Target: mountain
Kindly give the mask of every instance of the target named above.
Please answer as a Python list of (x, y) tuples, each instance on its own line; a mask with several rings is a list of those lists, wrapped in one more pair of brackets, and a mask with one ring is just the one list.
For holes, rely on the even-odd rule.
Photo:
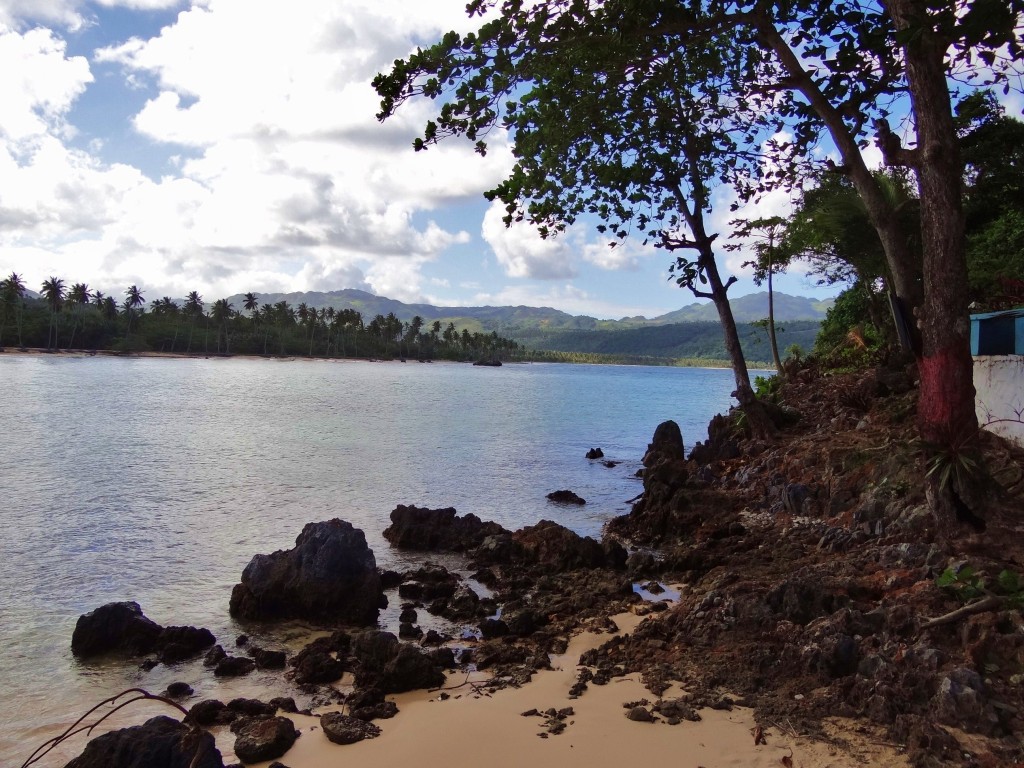
[[(472, 331), (494, 331), (514, 337), (516, 331), (539, 330), (626, 330), (645, 326), (695, 322), (718, 322), (717, 312), (711, 302), (687, 305), (678, 310), (650, 319), (638, 316), (612, 320), (600, 320), (584, 315), (576, 316), (548, 307), (508, 306), (442, 307), (426, 304), (408, 304), (353, 288), (327, 292), (266, 293), (257, 295), (261, 304), (285, 301), (293, 307), (303, 303), (312, 308), (355, 309), (361, 313), (365, 322), (369, 322), (374, 316), (392, 313), (405, 323), (418, 314), (428, 325), (439, 319), (444, 325), (452, 321), (460, 330), (464, 327)], [(832, 303), (831, 299), (823, 301), (775, 292), (776, 322), (799, 320), (821, 320)], [(753, 322), (767, 317), (767, 291), (732, 299), (733, 313), (738, 323)], [(242, 306), (243, 294), (236, 294), (227, 299), (236, 309)]]
[[(827, 311), (834, 304), (834, 299), (821, 300), (775, 292), (774, 297), (776, 322), (796, 320), (823, 320)], [(735, 320), (739, 323), (754, 322), (768, 317), (768, 292), (760, 292), (735, 298), (730, 301)], [(655, 318), (650, 322), (659, 324), (687, 322), (718, 321), (717, 311), (711, 302), (686, 305), (678, 310)]]
[[(711, 303), (694, 304), (652, 319), (638, 316), (612, 320), (600, 320), (587, 316), (576, 316), (548, 307), (507, 306), (459, 307), (442, 307), (426, 304), (410, 304), (354, 289), (325, 292), (270, 293), (257, 295), (261, 305), (284, 301), (293, 307), (303, 303), (312, 308), (356, 309), (367, 324), (377, 315), (393, 314), (405, 323), (419, 315), (428, 329), (436, 320), (445, 326), (452, 322), (458, 331), (489, 333), (494, 331), (519, 343), (527, 349), (667, 359), (687, 358), (728, 359), (716, 310)], [(780, 348), (784, 350), (794, 343), (808, 351), (813, 345), (820, 323), (832, 302), (775, 293), (776, 315)], [(750, 324), (767, 317), (767, 292), (735, 298), (731, 301), (745, 355), (754, 360), (769, 360), (770, 356), (764, 329)], [(244, 303), (244, 295), (238, 294), (227, 299), (238, 310)]]

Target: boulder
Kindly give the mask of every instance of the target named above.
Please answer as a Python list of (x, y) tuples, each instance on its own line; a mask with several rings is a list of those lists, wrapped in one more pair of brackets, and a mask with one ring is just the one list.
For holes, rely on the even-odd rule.
[(157, 716), (142, 725), (113, 731), (95, 738), (88, 743), (82, 754), (70, 761), (64, 768), (224, 768), (223, 760), (212, 735), (166, 716)]
[(546, 498), (551, 501), (560, 504), (585, 505), (586, 501), (571, 490), (565, 489), (552, 492), (547, 494)]
[(533, 561), (556, 571), (565, 571), (583, 568), (596, 568), (605, 566), (605, 554), (601, 544), (589, 537), (581, 537), (569, 529), (554, 522), (546, 520), (542, 520), (535, 525), (526, 527), (514, 533), (512, 538), (530, 554)]
[(206, 699), (193, 704), (190, 708), (187, 720), (201, 726), (208, 727), (214, 725), (223, 725), (231, 722), (238, 716), (235, 712), (228, 710), (223, 702), (213, 699)]
[(351, 744), (369, 738), (374, 738), (380, 734), (380, 728), (366, 721), (337, 712), (332, 712), (321, 715), (320, 724), (325, 736), (333, 743), (343, 745)]
[(604, 458), (604, 454), (602, 448), (592, 448), (586, 453), (586, 458), (592, 460)]
[(438, 661), (413, 646), (402, 644), (394, 634), (381, 631), (369, 631), (353, 638), (352, 651), (360, 665), (355, 680), (357, 688), (377, 688), (383, 693), (394, 693), (440, 686), (446, 677)]
[(373, 553), (367, 545), (363, 532), (344, 520), (335, 519), (324, 522), (307, 524), (297, 538), (295, 549), (255, 555), (243, 571), (241, 583), (234, 586), (230, 602), (230, 614), (235, 617), (260, 620), (303, 619), (317, 622), (362, 625), (375, 625), (380, 609), (387, 605)]
[(316, 684), (333, 682), (340, 679), (344, 673), (344, 663), (323, 652), (314, 652), (303, 655), (295, 667), (295, 679), (298, 684)]
[(125, 602), (109, 603), (79, 617), (72, 636), (71, 648), (74, 655), (80, 658), (87, 658), (113, 652), (123, 653), (129, 655), (143, 655), (154, 650), (162, 630), (161, 626), (146, 617), (137, 602)]
[(245, 657), (240, 657), (226, 656), (218, 662), (214, 668), (214, 675), (217, 677), (235, 677), (244, 675), (252, 672), (255, 668), (255, 663), (252, 659)]
[(198, 655), (215, 644), (215, 637), (208, 629), (189, 626), (171, 626), (162, 629), (157, 639), (158, 651), (158, 660), (165, 664), (173, 664), (193, 657)]
[(249, 648), (249, 653), (256, 663), (257, 668), (262, 669), (283, 669), (286, 664), (286, 652), (278, 650), (269, 650), (253, 646)]
[(480, 545), (487, 536), (508, 532), (495, 522), (485, 522), (471, 513), (458, 518), (455, 508), (431, 509), (399, 505), (391, 512), (391, 524), (383, 532), (384, 538), (397, 548), (424, 551), (439, 551), (464, 552)]
[(249, 763), (273, 760), (281, 756), (290, 749), (300, 734), (290, 719), (282, 717), (251, 718), (237, 730), (234, 752), (241, 761)]

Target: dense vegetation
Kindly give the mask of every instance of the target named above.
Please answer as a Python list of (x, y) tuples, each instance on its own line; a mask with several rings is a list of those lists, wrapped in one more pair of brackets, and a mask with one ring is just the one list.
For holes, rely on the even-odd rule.
[(81, 282), (67, 290), (62, 279), (53, 277), (45, 281), (39, 298), (28, 297), (21, 277), (14, 272), (0, 283), (0, 342), (50, 350), (77, 349), (134, 352), (147, 351), (188, 354), (249, 354), (286, 356), (441, 359), (463, 360), (520, 358), (524, 354), (519, 344), (495, 333), (473, 333), (434, 321), (429, 327), (417, 316), (404, 323), (393, 314), (375, 316), (367, 324), (356, 310), (312, 309), (301, 303), (296, 308), (284, 301), (262, 305), (255, 294), (246, 294), (243, 307), (237, 310), (226, 298), (215, 301), (208, 309), (197, 292), (190, 293), (182, 306), (167, 296), (153, 301), (147, 307), (138, 286), (130, 286), (120, 304), (114, 297), (91, 291)]

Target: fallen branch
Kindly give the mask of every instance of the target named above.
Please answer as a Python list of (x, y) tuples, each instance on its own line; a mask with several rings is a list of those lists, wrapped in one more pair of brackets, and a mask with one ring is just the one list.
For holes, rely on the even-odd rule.
[[(177, 709), (187, 717), (189, 711), (176, 702), (165, 697), (153, 694), (139, 688), (130, 688), (100, 702), (87, 711), (62, 733), (44, 742), (22, 764), (20, 768), (27, 768), (40, 760), (52, 750), (66, 740), (80, 733), (89, 734), (106, 719), (119, 710), (135, 702), (143, 700), (151, 700), (161, 702)], [(91, 724), (82, 724), (88, 717), (105, 705), (112, 704), (128, 694), (136, 694), (131, 698), (122, 702), (104, 714)]]
[(921, 627), (919, 631), (924, 631), (936, 627), (956, 622), (965, 617), (975, 614), (998, 610), (1006, 604), (1006, 598), (998, 595), (990, 595), (975, 602), (966, 605), (942, 616), (927, 620)]

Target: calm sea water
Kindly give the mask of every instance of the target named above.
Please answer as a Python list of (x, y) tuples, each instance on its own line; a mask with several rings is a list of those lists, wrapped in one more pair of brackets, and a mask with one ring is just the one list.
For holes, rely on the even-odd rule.
[[(277, 676), (218, 682), (196, 662), (144, 672), (134, 664), (79, 665), (70, 654), (70, 638), (77, 616), (111, 600), (133, 599), (158, 623), (208, 626), (227, 648), (243, 630), (228, 617), (229, 592), (253, 554), (291, 547), (305, 522), (340, 517), (363, 529), (381, 567), (407, 568), (410, 558), (391, 551), (381, 534), (395, 505), (452, 506), (514, 529), (548, 517), (586, 535), (597, 535), (607, 519), (625, 512), (642, 487), (634, 475), (656, 425), (669, 417), (679, 422), (688, 446), (705, 438), (709, 417), (729, 407), (733, 379), (728, 370), (539, 364), (484, 368), (453, 364), (0, 356), (0, 680), (5, 712), (0, 728), (0, 765), (20, 765), (32, 749), (104, 697), (136, 684), (157, 693), (173, 680), (187, 680), (203, 698), (256, 695)], [(544, 499), (548, 491), (569, 488), (589, 501), (583, 508), (555, 507)], [(611, 469), (583, 457), (591, 446), (622, 463)], [(85, 746), (82, 738), (44, 765), (58, 765)], [(289, 639), (281, 628), (255, 638), (273, 646)], [(390, 609), (381, 620), (388, 627), (396, 615)]]

